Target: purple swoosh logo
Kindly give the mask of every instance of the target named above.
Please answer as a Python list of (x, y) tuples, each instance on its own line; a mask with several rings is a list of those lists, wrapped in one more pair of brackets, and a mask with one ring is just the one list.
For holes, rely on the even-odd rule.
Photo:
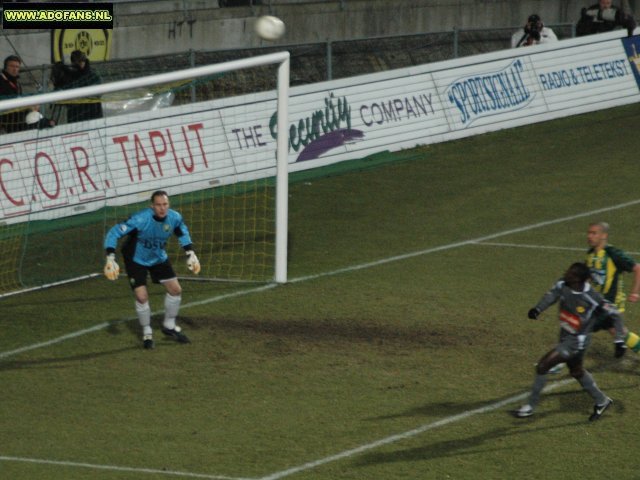
[(308, 144), (300, 153), (296, 161), (297, 162), (316, 159), (317, 158), (324, 153), (330, 150), (349, 143), (353, 143), (364, 138), (364, 134), (362, 131), (354, 129), (343, 129), (341, 130), (337, 130), (324, 135)]

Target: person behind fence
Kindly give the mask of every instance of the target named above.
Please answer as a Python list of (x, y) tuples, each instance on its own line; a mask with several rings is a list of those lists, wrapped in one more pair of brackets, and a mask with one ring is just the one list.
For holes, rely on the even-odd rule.
[[(6, 133), (14, 133), (25, 130), (36, 128), (45, 128), (54, 126), (55, 122), (43, 116), (39, 111), (39, 107), (30, 107), (32, 108), (15, 110), (0, 115), (0, 128)], [(19, 78), (22, 60), (17, 55), (10, 55), (4, 59), (3, 69), (0, 75), (0, 100), (18, 97), (23, 95), (23, 90)]]
[(539, 44), (554, 42), (558, 40), (556, 35), (551, 28), (545, 27), (539, 15), (533, 14), (528, 17), (527, 22), (524, 27), (513, 34), (511, 40), (511, 47), (514, 48)]
[[(51, 79), (55, 89), (67, 89), (84, 87), (102, 83), (100, 76), (93, 70), (87, 57), (81, 50), (76, 50), (71, 53), (70, 57), (71, 65), (66, 65), (62, 62), (58, 62), (52, 67)], [(90, 120), (103, 117), (102, 105), (99, 98), (87, 98), (74, 103), (70, 103), (66, 105), (67, 113), (67, 123)]]
[(576, 26), (576, 36), (582, 36), (607, 32), (622, 28), (626, 29), (629, 36), (633, 36), (633, 32), (637, 25), (635, 19), (630, 15), (624, 12), (622, 8), (618, 7), (612, 5), (612, 0), (599, 0), (599, 3), (582, 9), (580, 18)]

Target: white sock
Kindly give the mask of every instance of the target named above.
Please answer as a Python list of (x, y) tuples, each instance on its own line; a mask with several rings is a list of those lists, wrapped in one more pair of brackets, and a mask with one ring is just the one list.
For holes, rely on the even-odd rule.
[(175, 329), (176, 325), (176, 318), (178, 314), (181, 302), (181, 295), (173, 296), (167, 293), (165, 296), (165, 314), (163, 322), (163, 326), (168, 329)]
[(135, 307), (139, 322), (143, 330), (143, 335), (152, 335), (151, 320), (151, 312), (149, 302), (140, 303), (136, 300)]

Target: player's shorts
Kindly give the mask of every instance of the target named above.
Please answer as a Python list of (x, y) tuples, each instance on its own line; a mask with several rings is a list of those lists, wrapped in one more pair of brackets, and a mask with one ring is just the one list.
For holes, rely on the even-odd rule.
[(168, 260), (159, 264), (148, 267), (139, 264), (131, 260), (127, 261), (125, 258), (125, 268), (131, 288), (134, 289), (141, 286), (146, 286), (148, 273), (149, 274), (153, 283), (160, 283), (177, 278), (176, 274)]
[(587, 335), (581, 346), (578, 335), (568, 333), (564, 330), (561, 330), (559, 342), (555, 349), (565, 361), (573, 358), (580, 359), (584, 356), (584, 353), (591, 341), (591, 335)]

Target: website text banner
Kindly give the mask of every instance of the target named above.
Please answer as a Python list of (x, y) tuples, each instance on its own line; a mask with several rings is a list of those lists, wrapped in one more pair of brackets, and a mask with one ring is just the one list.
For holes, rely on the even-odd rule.
[[(291, 88), (289, 101), (288, 158), (291, 172), (364, 157), (385, 150), (394, 151), (631, 103), (640, 101), (638, 37), (623, 38), (620, 31), (537, 46), (503, 51), (425, 65)], [(276, 113), (275, 91), (119, 116), (85, 123), (81, 132), (72, 123), (47, 130), (0, 136), (0, 223), (52, 218), (86, 212), (103, 206), (144, 201), (153, 190), (161, 188), (173, 193), (189, 192), (252, 179), (275, 175)]]

